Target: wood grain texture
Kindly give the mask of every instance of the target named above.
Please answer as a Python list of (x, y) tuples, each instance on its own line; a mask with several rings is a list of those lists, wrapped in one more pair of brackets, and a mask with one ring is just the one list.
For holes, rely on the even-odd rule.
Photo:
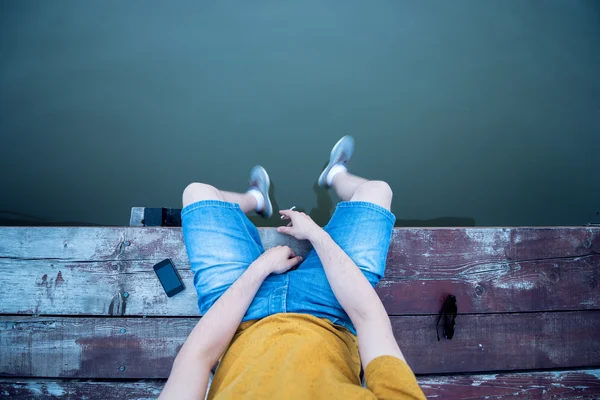
[(600, 306), (600, 229), (586, 227), (582, 228), (504, 228), (396, 229), (387, 259), (386, 279), (380, 283), (379, 292), (390, 314), (402, 313), (406, 308), (416, 313), (418, 309), (432, 310), (439, 309), (443, 298), (452, 293), (457, 297), (460, 312), (503, 312), (592, 309)]
[(197, 296), (194, 288), (192, 272), (188, 269), (180, 269), (179, 273), (187, 289), (172, 298), (168, 298), (153, 270), (154, 262), (141, 261), (63, 262), (55, 260), (12, 260), (0, 259), (0, 287), (17, 287), (18, 290), (5, 292), (0, 307), (0, 314), (44, 314), (138, 316), (198, 316)]
[(418, 377), (419, 383), (428, 399), (520, 399), (528, 400), (539, 399), (600, 399), (600, 370), (594, 370), (555, 371), (549, 372), (507, 373), (486, 375), (428, 376)]
[(34, 399), (57, 400), (78, 400), (82, 399), (91, 400), (126, 400), (130, 399), (143, 400), (155, 400), (164, 386), (164, 380), (118, 381), (92, 381), (39, 379), (35, 380), (23, 379), (0, 379), (0, 399)]
[[(461, 228), (395, 229), (388, 257), (386, 275), (377, 289), (390, 315), (420, 314), (436, 314), (448, 293), (457, 296), (459, 313), (505, 312), (594, 309), (600, 308), (600, 228)], [(0, 287), (12, 287), (16, 289), (3, 293), (0, 314), (23, 314), (197, 316), (196, 296), (180, 229), (172, 228), (0, 228)], [(172, 258), (188, 289), (169, 300), (154, 275), (152, 266), (166, 257)], [(274, 228), (260, 228), (259, 232), (266, 247), (282, 244), (290, 245), (300, 254), (307, 253), (309, 245), (278, 234)]]
[[(428, 399), (494, 399), (498, 400), (519, 398), (525, 400), (542, 399), (591, 399), (600, 397), (600, 369), (562, 371), (446, 376), (419, 376), (418, 380)], [(60, 380), (44, 379), (0, 379), (0, 398), (23, 399), (40, 399), (63, 400), (84, 398), (90, 400), (100, 399), (113, 400), (144, 399), (155, 399), (164, 386), (164, 380), (118, 381), (86, 381), (67, 379)]]
[[(196, 322), (197, 318), (91, 318), (11, 317), (0, 317), (0, 376), (12, 376), (90, 378), (166, 378), (174, 357)], [(573, 368), (594, 367), (600, 365), (600, 342), (596, 339), (600, 328), (600, 311), (575, 312), (464, 315), (458, 317), (454, 340), (436, 341), (435, 316), (414, 316), (392, 317), (392, 325), (397, 339), (409, 363), (417, 374), (519, 370), (557, 368)]]
[[(150, 262), (157, 262), (169, 257), (176, 262), (178, 269), (190, 269), (180, 228), (112, 227), (95, 228), (73, 227), (0, 227), (0, 258), (30, 260), (51, 260), (75, 262), (106, 261), (129, 261), (142, 260)], [(260, 228), (259, 232), (261, 239), (267, 248), (279, 245), (288, 245), (301, 254), (306, 254), (310, 248), (309, 242), (301, 242), (276, 232), (275, 228)]]

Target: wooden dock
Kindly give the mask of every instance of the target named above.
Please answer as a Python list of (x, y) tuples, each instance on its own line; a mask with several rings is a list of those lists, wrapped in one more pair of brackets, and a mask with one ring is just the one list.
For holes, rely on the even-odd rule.
[[(600, 227), (554, 227), (546, 228), (456, 228), (394, 229), (385, 276), (377, 290), (392, 320), (396, 336), (427, 397), (443, 399), (481, 398), (500, 399), (583, 399), (600, 398)], [(155, 398), (160, 391), (176, 354), (199, 317), (191, 274), (179, 228), (126, 227), (122, 228), (0, 228), (0, 398), (106, 399)], [(166, 257), (172, 258), (188, 289), (170, 299), (166, 297), (151, 267)], [(442, 303), (449, 293), (457, 296), (458, 312), (454, 339), (437, 341), (435, 325)], [(260, 228), (265, 248), (285, 242), (304, 254), (309, 246), (277, 234), (273, 228)]]

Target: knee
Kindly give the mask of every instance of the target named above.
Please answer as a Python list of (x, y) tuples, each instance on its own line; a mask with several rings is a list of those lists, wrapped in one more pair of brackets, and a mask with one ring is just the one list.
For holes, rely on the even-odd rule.
[(222, 200), (222, 197), (218, 189), (210, 185), (202, 183), (191, 183), (184, 189), (182, 197), (184, 207), (188, 205), (199, 201), (206, 200)]
[(387, 182), (383, 181), (370, 181), (363, 184), (368, 186), (370, 191), (377, 193), (380, 195), (390, 199), (393, 197), (393, 193), (391, 188)]
[(391, 204), (393, 193), (389, 184), (383, 181), (368, 181), (358, 187), (352, 199), (354, 201), (365, 201), (374, 203), (383, 207), (389, 210), (391, 208)]
[(379, 181), (373, 180), (375, 181), (369, 181), (364, 183), (357, 188), (356, 193), (360, 193), (364, 195), (369, 195), (373, 196), (374, 195), (378, 197), (388, 198), (391, 200), (393, 193), (391, 188), (388, 183), (383, 181)]

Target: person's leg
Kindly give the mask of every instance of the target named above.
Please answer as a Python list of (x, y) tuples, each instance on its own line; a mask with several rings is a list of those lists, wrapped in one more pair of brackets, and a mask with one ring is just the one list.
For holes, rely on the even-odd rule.
[(393, 194), (391, 188), (386, 182), (379, 180), (369, 180), (349, 173), (347, 167), (350, 158), (354, 151), (354, 140), (350, 137), (343, 137), (333, 148), (330, 157), (330, 161), (320, 178), (322, 186), (333, 188), (342, 201), (337, 206), (334, 214), (325, 229), (339, 246), (346, 252), (361, 269), (372, 284), (376, 285), (384, 274), (386, 257), (395, 217), (390, 211)]
[(362, 271), (374, 287), (384, 275), (388, 248), (391, 238), (395, 217), (390, 211), (393, 194), (389, 185), (383, 181), (369, 181), (345, 172), (341, 172), (333, 178), (333, 187), (343, 201), (338, 204), (333, 216), (324, 228), (338, 245), (348, 254)]
[[(385, 201), (390, 202), (391, 194), (386, 192), (385, 188), (377, 187), (374, 194), (369, 191), (365, 194), (357, 192), (351, 197), (352, 201), (343, 201), (338, 204), (332, 217), (324, 229), (361, 270), (372, 286), (376, 286), (385, 273), (387, 253), (392, 234), (395, 217), (389, 210), (382, 205), (375, 203)], [(351, 321), (333, 294), (319, 258), (313, 248), (309, 253), (304, 261), (297, 270), (290, 272), (290, 286), (288, 296), (288, 312), (306, 313), (330, 319), (334, 324), (342, 325), (355, 333)], [(363, 184), (362, 188), (368, 188), (368, 182)]]
[(380, 206), (390, 211), (392, 192), (388, 184), (382, 181), (369, 181), (363, 178), (348, 173), (347, 166), (354, 152), (355, 142), (353, 137), (349, 136), (344, 136), (334, 145), (330, 153), (330, 157), (329, 162), (322, 172), (317, 181), (319, 186), (326, 188), (333, 187), (339, 197), (344, 201), (360, 201), (372, 203)]
[(210, 185), (202, 183), (192, 183), (186, 187), (183, 193), (183, 205), (184, 207), (200, 201), (209, 200), (216, 200), (238, 204), (244, 214), (254, 211), (257, 211), (257, 201), (255, 197), (248, 192), (242, 193), (238, 193), (222, 191)]
[[(262, 213), (266, 215), (266, 204), (270, 204), (268, 197), (269, 181), (268, 176), (262, 167), (256, 167), (252, 170), (250, 191), (243, 193), (236, 193), (221, 191), (211, 185), (199, 183), (190, 184), (183, 192), (182, 229), (191, 269), (194, 275), (194, 284), (198, 294), (198, 305), (203, 315), (225, 291), (264, 250), (257, 229), (244, 214), (256, 210), (262, 202)], [(255, 306), (254, 312), (260, 314)]]
[(261, 166), (256, 166), (251, 170), (250, 177), (250, 187), (248, 191), (244, 193), (238, 193), (219, 190), (211, 185), (200, 183), (193, 183), (187, 186), (183, 193), (182, 200), (184, 208), (196, 202), (207, 200), (217, 200), (231, 203), (238, 204), (244, 214), (255, 211), (260, 215), (267, 218), (272, 215), (272, 204), (269, 195), (270, 179), (265, 169)]
[(360, 177), (351, 174), (346, 171), (341, 171), (332, 178), (332, 186), (342, 201), (360, 201), (372, 203), (380, 206), (390, 211), (393, 193), (389, 185), (383, 181), (370, 181)]
[[(388, 184), (382, 181), (370, 181), (348, 173), (346, 165), (353, 152), (354, 143), (353, 139), (346, 137), (340, 140), (332, 150), (329, 164), (319, 178), (319, 185), (333, 188), (342, 201), (337, 206), (333, 216), (324, 228), (333, 239), (349, 256), (353, 260), (374, 287), (384, 275), (388, 247), (390, 242), (395, 217), (390, 211), (392, 192)], [(325, 317), (336, 323), (353, 330), (351, 322), (332, 292), (316, 252), (312, 250), (297, 270), (292, 272), (288, 302), (288, 311), (306, 313), (321, 317)]]

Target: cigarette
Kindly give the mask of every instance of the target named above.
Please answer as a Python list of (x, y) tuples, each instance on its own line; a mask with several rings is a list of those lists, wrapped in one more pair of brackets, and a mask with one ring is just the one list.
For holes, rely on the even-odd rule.
[[(294, 210), (296, 207), (297, 206), (293, 206), (288, 210), (290, 211)], [(285, 217), (283, 214), (281, 217), (282, 221)]]

